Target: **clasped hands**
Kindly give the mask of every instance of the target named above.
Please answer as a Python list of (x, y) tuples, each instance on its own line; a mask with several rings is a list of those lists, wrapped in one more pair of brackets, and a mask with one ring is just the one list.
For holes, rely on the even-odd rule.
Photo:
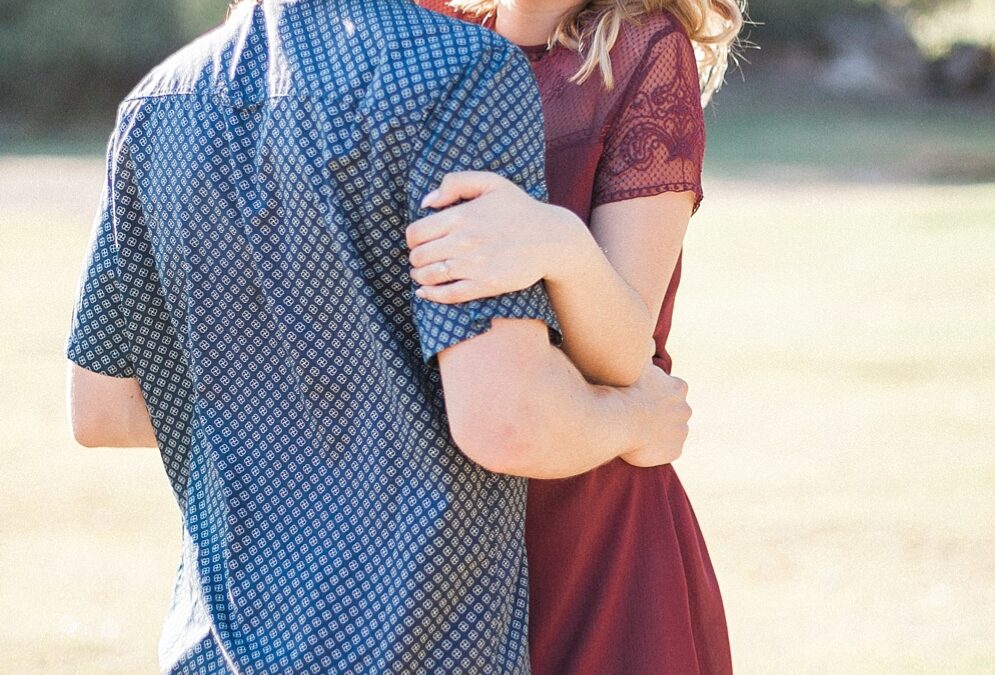
[[(461, 172), (447, 175), (437, 189), (425, 196), (420, 207), (436, 211), (408, 225), (406, 232), (412, 278), (419, 286), (415, 292), (422, 299), (445, 304), (460, 303), (524, 289), (541, 280), (563, 280), (578, 272), (577, 237), (590, 235), (586, 228), (577, 228), (578, 218), (566, 209), (538, 201), (510, 181), (492, 172)], [(670, 376), (648, 360), (639, 380), (628, 389), (641, 404), (643, 422), (649, 426), (650, 443), (619, 456), (631, 465), (646, 467), (669, 463), (680, 456), (687, 433), (691, 411), (687, 403), (687, 385), (682, 379)]]

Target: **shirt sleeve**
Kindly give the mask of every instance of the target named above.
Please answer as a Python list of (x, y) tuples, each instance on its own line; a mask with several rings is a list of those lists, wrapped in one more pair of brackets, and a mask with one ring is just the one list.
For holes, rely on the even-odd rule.
[[(544, 132), (540, 97), (530, 66), (517, 47), (495, 40), (483, 56), (437, 106), (426, 127), (429, 137), (412, 165), (408, 186), (409, 222), (429, 214), (418, 207), (424, 196), (437, 187), (447, 173), (462, 171), (491, 171), (506, 177), (537, 199), (546, 200)], [(457, 304), (442, 304), (420, 298), (412, 293), (412, 308), (424, 360), (429, 363), (440, 351), (490, 330), (492, 318), (541, 319), (548, 326), (551, 343), (559, 345), (562, 339), (559, 325), (542, 281), (519, 291)]]
[(129, 217), (130, 210), (124, 209), (116, 215), (117, 201), (115, 197), (114, 174), (116, 134), (109, 143), (106, 162), (107, 171), (102, 194), (80, 280), (66, 347), (66, 355), (73, 362), (90, 371), (116, 377), (134, 377), (135, 372), (131, 359), (120, 284), (120, 254), (115, 234), (115, 217)]
[(595, 179), (593, 206), (668, 192), (695, 192), (695, 211), (702, 200), (701, 172), (705, 143), (705, 132), (696, 59), (693, 48), (686, 34), (677, 27), (660, 32), (652, 37), (608, 123), (604, 148)]

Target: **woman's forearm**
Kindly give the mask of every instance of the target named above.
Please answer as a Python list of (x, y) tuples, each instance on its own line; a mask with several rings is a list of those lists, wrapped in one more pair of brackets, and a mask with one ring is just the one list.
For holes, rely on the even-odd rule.
[(564, 351), (589, 381), (612, 386), (627, 386), (636, 381), (651, 356), (654, 319), (642, 298), (616, 271), (582, 221), (575, 219), (568, 247), (553, 261), (553, 267), (543, 279), (561, 325)]
[(537, 201), (512, 183), (494, 174), (469, 172), (448, 175), (440, 188), (426, 197), (423, 206), (440, 210), (407, 226), (412, 278), (419, 285), (418, 296), (431, 301), (447, 303), (463, 302), (523, 289), (543, 278), (562, 327), (565, 352), (591, 383), (626, 387), (636, 380), (653, 354), (652, 334), (668, 280), (659, 272), (677, 261), (691, 203), (688, 198), (667, 194), (603, 204), (593, 210), (590, 228), (570, 210)]

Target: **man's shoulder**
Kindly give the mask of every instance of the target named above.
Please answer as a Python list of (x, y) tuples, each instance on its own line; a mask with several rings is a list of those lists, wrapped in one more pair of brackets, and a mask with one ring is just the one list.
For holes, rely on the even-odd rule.
[(438, 3), (428, 6), (423, 2), (406, 2), (404, 9), (404, 19), (398, 23), (398, 31), (424, 35), (438, 35), (438, 42), (447, 42), (455, 46), (485, 49), (507, 49), (514, 46), (505, 39), (491, 30), (471, 22), (459, 19), (453, 12), (441, 12), (435, 7)]
[(448, 82), (453, 75), (459, 75), (492, 63), (502, 63), (521, 56), (517, 47), (491, 30), (426, 8), (414, 2), (404, 2), (397, 8), (398, 13), (390, 23), (390, 35), (385, 36), (385, 45), (390, 57), (385, 63), (395, 66), (416, 66), (421, 72), (423, 80), (430, 82), (434, 80)]
[[(367, 112), (381, 112), (376, 117), (395, 118), (406, 111), (418, 119), (427, 116), (438, 102), (451, 97), (456, 90), (466, 90), (484, 85), (511, 61), (519, 66), (523, 75), (531, 78), (531, 68), (517, 47), (491, 30), (435, 12), (408, 1), (387, 4), (392, 8), (381, 15), (374, 48), (366, 51), (366, 62), (355, 67), (352, 73), (360, 73), (360, 108)], [(333, 50), (316, 56), (317, 70), (333, 73), (337, 68), (333, 63), (342, 56)], [(317, 83), (319, 87), (327, 87), (334, 76)], [(322, 69), (321, 61), (329, 61), (329, 66)]]
[(409, 3), (409, 11), (418, 15), (425, 24), (433, 29), (431, 33), (422, 35), (419, 41), (424, 53), (417, 56), (419, 61), (434, 64), (434, 74), (439, 84), (447, 89), (451, 87), (454, 78), (466, 87), (485, 83), (492, 76), (505, 69), (517, 70), (526, 79), (533, 78), (532, 69), (521, 49), (491, 29), (455, 16), (451, 13), (441, 13), (415, 3)]
[(208, 88), (212, 79), (217, 75), (218, 55), (236, 39), (236, 32), (231, 24), (224, 24), (202, 35), (173, 53), (146, 74), (125, 98), (125, 102), (137, 99), (177, 95), (193, 95)]
[[(454, 77), (489, 64), (505, 63), (519, 55), (515, 46), (489, 29), (435, 12), (404, 0), (368, 3), (356, 21), (376, 24), (375, 30), (366, 30), (352, 23), (351, 17), (334, 15), (336, 3), (281, 3), (277, 5), (284, 14), (272, 18), (283, 26), (279, 32), (286, 38), (280, 48), (290, 72), (288, 85), (329, 93), (337, 79), (350, 86), (379, 70), (381, 75), (404, 70), (418, 72), (414, 82), (427, 87), (448, 87)], [(126, 97), (125, 101), (163, 96), (204, 94), (218, 88), (219, 82), (232, 75), (230, 59), (241, 51), (254, 32), (264, 33), (263, 24), (242, 8), (240, 14), (181, 48), (150, 71)], [(355, 61), (347, 70), (358, 78), (341, 78), (343, 60)]]

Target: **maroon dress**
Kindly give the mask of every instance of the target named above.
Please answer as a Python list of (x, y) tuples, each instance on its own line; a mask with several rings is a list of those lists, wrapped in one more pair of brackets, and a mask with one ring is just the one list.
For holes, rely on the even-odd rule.
[[(534, 675), (580, 675), (725, 674), (732, 670), (726, 622), (718, 584), (694, 512), (672, 465), (639, 469), (617, 459), (582, 476), (562, 480), (530, 482), (526, 530), (530, 575), (530, 648)], [(701, 200), (701, 165), (704, 149), (704, 129), (695, 56), (686, 32), (670, 13), (659, 12), (643, 17), (638, 25), (625, 24), (610, 55), (616, 86), (608, 91), (598, 74), (579, 85), (569, 81), (580, 65), (580, 56), (564, 47), (522, 47), (531, 60), (542, 96), (547, 139), (547, 177), (551, 202), (570, 209), (589, 224), (592, 210), (602, 204), (672, 191), (692, 191)], [(662, 305), (654, 336), (657, 347), (654, 362), (669, 373), (672, 361), (665, 349), (681, 267), (679, 259)], [(452, 14), (440, 0), (427, 0), (421, 4)]]

